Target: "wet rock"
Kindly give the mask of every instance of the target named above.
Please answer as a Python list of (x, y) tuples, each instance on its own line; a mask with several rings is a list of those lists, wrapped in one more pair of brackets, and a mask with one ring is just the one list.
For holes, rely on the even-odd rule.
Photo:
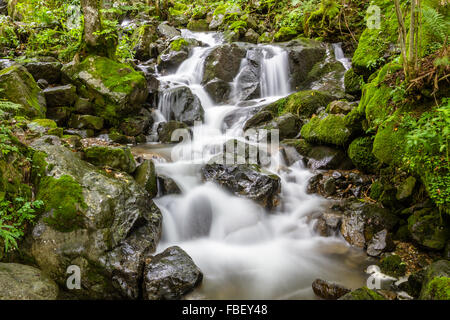
[(78, 298), (103, 299), (138, 298), (140, 290), (137, 284), (141, 282), (145, 255), (154, 251), (161, 234), (161, 214), (144, 189), (135, 182), (133, 178), (123, 173), (108, 175), (100, 171), (95, 167), (79, 158), (77, 154), (58, 144), (57, 137), (51, 141), (45, 136), (33, 143), (31, 147), (36, 150), (34, 162), (39, 167), (41, 178), (38, 185), (36, 198), (44, 201), (45, 207), (32, 231), (26, 238), (22, 248), (23, 252), (33, 258), (39, 267), (63, 288), (66, 288), (67, 268), (71, 265), (80, 266), (82, 276), (80, 290), (73, 290), (67, 293)]
[(279, 177), (269, 172), (264, 171), (256, 165), (234, 165), (228, 166), (220, 164), (208, 164), (201, 170), (204, 181), (213, 181), (224, 187), (237, 195), (248, 198), (257, 202), (267, 209), (271, 209), (278, 204), (278, 196), (281, 186)]
[(352, 168), (353, 166), (351, 162), (345, 153), (341, 150), (325, 146), (319, 146), (315, 147), (312, 147), (306, 156), (307, 160), (307, 165), (309, 169), (315, 170), (319, 170), (338, 169), (347, 170)]
[(182, 122), (189, 126), (193, 126), (196, 121), (204, 121), (204, 110), (201, 104), (200, 100), (197, 96), (193, 94), (189, 87), (181, 86), (165, 91), (162, 99), (167, 100), (166, 107), (171, 109), (163, 110), (163, 112), (165, 115), (166, 119), (171, 120)]
[(319, 217), (315, 226), (315, 231), (319, 233), (321, 236), (328, 237), (334, 235), (339, 230), (341, 223), (342, 219), (342, 215), (341, 214), (333, 213), (324, 213), (320, 218)]
[(209, 95), (216, 104), (225, 103), (226, 103), (229, 98), (232, 89), (230, 84), (229, 83), (219, 79), (214, 79), (207, 83), (204, 88), (208, 93)]
[(65, 129), (63, 134), (74, 135), (78, 136), (83, 139), (93, 137), (95, 133), (94, 130), (90, 129), (83, 130), (73, 129)]
[(168, 122), (160, 123), (157, 130), (158, 132), (159, 141), (163, 143), (177, 143), (181, 141), (173, 141), (172, 138), (173, 134), (179, 129), (183, 129), (188, 130), (188, 126), (185, 123), (176, 121), (170, 121)]
[(129, 173), (133, 173), (136, 168), (136, 164), (134, 159), (129, 148), (125, 147), (96, 146), (92, 146), (84, 149), (84, 156), (85, 160), (97, 166), (101, 166), (102, 167), (106, 166)]
[(311, 71), (315, 64), (325, 59), (326, 53), (326, 48), (321, 43), (311, 40), (293, 40), (285, 45), (286, 50), (288, 50), (289, 65), (292, 78), (292, 87), (298, 89), (302, 87), (307, 79), (307, 74)]
[(46, 80), (50, 84), (56, 84), (61, 82), (61, 72), (62, 64), (59, 62), (45, 62), (39, 61), (37, 62), (29, 62), (24, 64), (29, 73), (33, 76), (36, 81), (42, 79)]
[(343, 146), (348, 144), (354, 132), (353, 128), (347, 126), (344, 115), (337, 115), (322, 113), (318, 116), (314, 117), (302, 127), (301, 136), (309, 142), (312, 143), (323, 144), (328, 145)]
[(175, 246), (167, 249), (163, 252), (148, 259), (150, 261), (145, 265), (144, 276), (143, 291), (144, 299), (149, 300), (169, 300), (180, 299), (182, 296), (191, 291), (200, 284), (203, 278), (203, 274), (186, 252), (180, 248)]
[(41, 118), (45, 117), (46, 107), (45, 97), (30, 73), (23, 66), (16, 64), (12, 64), (12, 65), (0, 71), (0, 99), (13, 102), (22, 106), (20, 113), (20, 115), (24, 115), (32, 118), (41, 117)]
[[(262, 129), (270, 131), (271, 130), (278, 130), (279, 139), (285, 139), (294, 138), (299, 135), (300, 130), (301, 126), (301, 122), (299, 118), (295, 115), (291, 113), (287, 113), (274, 119), (269, 123), (257, 129)], [(269, 131), (267, 134), (271, 134)], [(271, 136), (268, 137), (271, 138)]]
[(205, 84), (212, 80), (216, 78), (226, 82), (232, 82), (238, 73), (241, 65), (241, 60), (246, 56), (246, 50), (242, 48), (235, 44), (225, 44), (217, 47), (212, 50), (207, 57), (205, 61), (203, 79), (202, 83)]
[(246, 42), (255, 44), (258, 43), (258, 40), (260, 36), (257, 32), (250, 28), (245, 34), (244, 37), (244, 41)]
[(369, 203), (362, 203), (358, 201), (352, 201), (347, 204), (344, 214), (341, 227), (341, 233), (348, 243), (361, 248), (365, 248), (367, 243), (371, 241), (375, 234), (376, 234), (384, 229), (390, 231), (394, 229), (398, 222), (398, 218), (388, 210)]
[(159, 24), (157, 28), (157, 31), (159, 35), (168, 39), (171, 39), (176, 37), (181, 36), (181, 32), (179, 31), (175, 28), (171, 26), (166, 22), (162, 22), (164, 23)]
[[(133, 36), (133, 40), (134, 40), (136, 44), (134, 49), (135, 51), (135, 58), (141, 61), (145, 61), (155, 57), (150, 46), (158, 39), (158, 35), (156, 31), (156, 27), (152, 24), (148, 24), (140, 27)], [(157, 57), (157, 52), (156, 55)]]
[(367, 254), (374, 257), (379, 256), (382, 252), (392, 251), (395, 247), (393, 242), (391, 233), (384, 229), (385, 230), (380, 231), (374, 235), (372, 239), (368, 242), (367, 249)]
[(55, 282), (41, 272), (40, 270), (30, 266), (14, 263), (0, 263), (0, 300), (56, 300), (58, 295), (58, 287)]
[(53, 87), (45, 89), (43, 92), (46, 98), (47, 106), (51, 108), (54, 107), (60, 107), (64, 106), (69, 107), (73, 105), (77, 97), (76, 90), (75, 86), (69, 84), (69, 85)]
[(268, 150), (263, 148), (263, 147), (240, 140), (233, 139), (226, 142), (223, 146), (223, 153), (211, 159), (209, 163), (228, 164), (253, 164), (265, 166), (270, 164), (271, 159)]
[(159, 190), (158, 190), (161, 196), (165, 195), (174, 194), (181, 194), (181, 191), (179, 187), (174, 180), (170, 178), (163, 175), (158, 175), (157, 179), (158, 179)]
[(124, 119), (120, 126), (121, 131), (126, 135), (129, 136), (136, 137), (142, 134), (146, 134), (153, 123), (153, 119), (152, 119), (150, 114), (145, 115), (132, 117)]
[(317, 279), (312, 283), (312, 288), (315, 294), (319, 297), (326, 300), (336, 300), (348, 293), (352, 291), (351, 290), (340, 285), (319, 279)]
[(187, 59), (189, 55), (188, 52), (183, 50), (177, 51), (169, 50), (171, 51), (161, 54), (161, 55), (158, 59), (158, 68), (164, 72), (168, 72), (176, 70), (181, 64), (181, 63)]
[(100, 130), (104, 127), (104, 122), (102, 118), (90, 115), (77, 115), (73, 114), (70, 118), (68, 125), (72, 128), (77, 129), (83, 130), (84, 129)]
[(274, 117), (272, 113), (268, 111), (262, 111), (257, 113), (246, 122), (244, 126), (244, 131), (246, 131), (249, 129), (257, 127), (272, 120)]
[(158, 189), (156, 171), (154, 163), (152, 160), (144, 160), (144, 162), (137, 167), (135, 172), (134, 177), (137, 183), (143, 187), (144, 187), (151, 197), (155, 197), (158, 193)]
[(416, 212), (408, 218), (408, 229), (413, 239), (422, 246), (432, 250), (441, 250), (445, 247), (449, 234), (448, 227), (445, 226), (437, 210), (432, 208), (425, 208)]

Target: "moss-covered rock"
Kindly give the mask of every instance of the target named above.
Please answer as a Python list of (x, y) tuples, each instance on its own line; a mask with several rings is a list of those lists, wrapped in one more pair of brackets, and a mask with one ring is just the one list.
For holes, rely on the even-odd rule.
[(198, 19), (200, 20), (190, 20), (188, 24), (187, 25), (187, 29), (191, 30), (192, 31), (208, 31), (209, 29), (209, 24), (206, 20), (202, 19)]
[(373, 142), (371, 137), (359, 137), (353, 141), (350, 145), (348, 149), (348, 154), (354, 165), (360, 170), (366, 172), (374, 172), (378, 165), (379, 165), (378, 161), (372, 153), (373, 146)]
[(381, 29), (377, 28), (366, 28), (359, 40), (357, 49), (354, 54), (352, 61), (353, 67), (356, 73), (362, 75), (367, 79), (374, 71), (387, 61), (386, 60), (392, 53), (390, 48), (396, 45), (398, 38), (398, 24), (393, 1), (385, 0), (375, 0), (372, 3), (380, 8), (381, 17), (380, 22)]
[(416, 212), (408, 218), (408, 228), (414, 240), (421, 245), (432, 250), (441, 250), (445, 247), (449, 234), (449, 230), (442, 220), (438, 211), (430, 208), (426, 208)]
[(352, 130), (346, 126), (343, 115), (335, 115), (321, 114), (321, 115), (314, 117), (301, 128), (301, 135), (308, 143), (325, 144), (329, 144), (339, 146), (343, 146), (348, 144), (352, 135)]
[(116, 62), (104, 57), (94, 56), (89, 56), (83, 62), (76, 64), (70, 64), (65, 66), (62, 71), (77, 87), (82, 96), (90, 99), (93, 103), (96, 115), (108, 120), (112, 124), (116, 124), (120, 122), (122, 117), (131, 115), (137, 112), (145, 101), (148, 95), (147, 82), (144, 76), (127, 65)]
[(294, 29), (290, 27), (281, 27), (275, 34), (273, 38), (274, 41), (277, 42), (281, 42), (288, 41), (296, 37), (297, 33), (298, 32)]
[(410, 176), (401, 183), (397, 189), (396, 199), (400, 201), (404, 201), (410, 199), (413, 193), (414, 189), (416, 185), (416, 180), (414, 177)]
[(398, 255), (393, 254), (385, 257), (381, 259), (379, 264), (381, 271), (385, 274), (398, 278), (405, 275), (406, 271), (406, 265)]
[(68, 124), (70, 128), (79, 129), (85, 129), (100, 130), (103, 128), (104, 124), (104, 120), (100, 117), (89, 115), (83, 115), (73, 114), (70, 119)]
[(33, 118), (37, 117), (44, 118), (46, 111), (46, 102), (41, 90), (29, 72), (23, 67), (17, 64), (11, 66), (0, 71), (0, 100), (7, 100), (13, 103), (21, 105), (21, 109), (16, 110), (16, 114)]
[(348, 293), (337, 300), (386, 300), (382, 295), (373, 290), (366, 288), (368, 287), (363, 287), (358, 289), (357, 289), (349, 293)]
[(333, 96), (326, 92), (319, 91), (313, 90), (308, 90), (295, 93), (274, 103), (273, 106), (276, 111), (279, 115), (289, 112), (298, 115), (302, 119), (310, 118), (313, 114), (317, 113), (320, 108), (324, 108), (333, 100)]
[(362, 85), (364, 81), (363, 80), (362, 76), (357, 75), (354, 71), (352, 67), (345, 73), (344, 80), (345, 92), (356, 97), (360, 97), (361, 95)]
[(134, 172), (136, 168), (136, 164), (133, 156), (129, 148), (125, 147), (94, 146), (84, 148), (85, 160), (97, 166), (108, 166), (112, 168), (130, 173)]
[[(71, 265), (78, 265), (81, 270), (81, 289), (68, 292), (72, 297), (88, 299), (137, 299), (141, 290), (142, 271), (146, 255), (154, 251), (161, 233), (161, 214), (145, 190), (135, 182), (133, 178), (125, 173), (117, 174), (109, 174), (80, 159), (79, 155), (61, 145), (60, 139), (46, 136), (34, 141), (30, 147), (36, 150), (34, 164), (41, 163), (33, 171), (39, 194), (46, 197), (49, 211), (40, 216), (36, 224), (25, 240), (21, 249), (26, 256), (30, 256), (41, 270), (59, 284), (61, 288), (66, 288), (67, 268)], [(55, 219), (55, 212), (60, 212), (59, 219)], [(77, 224), (80, 216), (83, 222)], [(69, 218), (68, 213), (72, 214), (73, 220)]]
[(425, 274), (424, 279), (420, 293), (419, 300), (450, 300), (450, 261), (446, 260), (440, 260), (435, 262), (428, 266), (425, 270)]
[(401, 165), (403, 161), (404, 151), (406, 141), (406, 137), (407, 131), (401, 125), (402, 120), (398, 117), (393, 117), (393, 118), (385, 122), (378, 130), (374, 140), (373, 147), (373, 153), (377, 159), (381, 162), (385, 164), (394, 165)]
[(152, 160), (145, 160), (135, 171), (134, 177), (137, 183), (145, 188), (151, 197), (155, 197), (158, 193), (157, 178), (155, 166)]
[(57, 179), (48, 176), (42, 178), (39, 187), (39, 191), (37, 195), (37, 199), (42, 200), (45, 205), (45, 212), (49, 214), (43, 220), (50, 225), (56, 230), (63, 232), (70, 232), (84, 226), (84, 214), (83, 212), (86, 206), (82, 192), (82, 188), (70, 175), (64, 175)]

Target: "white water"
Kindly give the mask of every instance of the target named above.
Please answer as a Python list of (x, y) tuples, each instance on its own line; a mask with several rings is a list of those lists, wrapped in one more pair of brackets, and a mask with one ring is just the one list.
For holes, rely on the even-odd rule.
[(335, 59), (338, 61), (342, 63), (342, 64), (345, 68), (345, 70), (349, 70), (351, 67), (351, 60), (346, 57), (345, 56), (342, 48), (341, 43), (336, 43), (332, 45), (335, 53)]
[[(167, 154), (171, 151), (179, 155), (177, 161), (156, 162), (157, 173), (173, 178), (182, 191), (182, 195), (168, 195), (154, 200), (163, 213), (163, 235), (157, 251), (176, 244), (185, 250), (204, 273), (203, 284), (191, 298), (220, 299), (314, 299), (311, 284), (316, 277), (338, 282), (354, 289), (364, 285), (363, 265), (365, 256), (363, 252), (350, 248), (341, 238), (321, 238), (313, 232), (313, 225), (310, 218), (312, 214), (321, 212), (325, 201), (316, 196), (306, 194), (307, 181), (313, 175), (298, 162), (287, 169), (279, 152), (272, 153), (272, 163), (268, 169), (280, 176), (282, 180), (281, 203), (274, 213), (268, 213), (252, 201), (232, 195), (211, 182), (202, 183), (200, 176), (200, 167), (221, 150), (221, 146), (233, 137), (242, 140), (242, 127), (250, 115), (244, 112), (224, 133), (223, 129), (224, 119), (242, 109), (234, 105), (215, 106), (200, 84), (204, 61), (211, 48), (221, 42), (211, 33), (185, 33), (184, 36), (191, 36), (211, 46), (204, 48), (195, 48), (190, 58), (181, 65), (175, 74), (159, 77), (163, 84), (171, 88), (186, 84), (199, 98), (205, 110), (205, 124), (193, 128), (194, 137), (192, 143), (182, 143), (168, 150), (153, 149), (153, 153)], [(257, 105), (270, 103), (290, 93), (287, 55), (282, 48), (267, 45), (263, 49), (264, 57), (261, 64), (261, 96), (266, 98), (257, 100)], [(159, 108), (160, 114), (164, 115), (170, 107), (170, 99), (163, 94)]]

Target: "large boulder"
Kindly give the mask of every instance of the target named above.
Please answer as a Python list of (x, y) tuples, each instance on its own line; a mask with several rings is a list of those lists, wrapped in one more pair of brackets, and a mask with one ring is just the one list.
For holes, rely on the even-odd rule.
[(92, 101), (96, 115), (102, 117), (114, 125), (120, 123), (121, 119), (137, 113), (148, 96), (147, 82), (144, 76), (127, 65), (116, 62), (104, 57), (94, 56), (90, 56), (79, 63), (72, 63), (64, 66), (62, 70), (64, 75), (77, 86), (79, 92), (84, 98), (88, 98)]
[(156, 27), (152, 24), (145, 24), (138, 28), (132, 35), (132, 39), (136, 44), (134, 48), (135, 52), (135, 58), (141, 61), (145, 61), (153, 58), (150, 45), (158, 39), (158, 35), (156, 31)]
[(445, 247), (449, 234), (448, 227), (443, 222), (440, 214), (438, 210), (430, 208), (426, 208), (416, 212), (408, 218), (408, 229), (413, 239), (422, 246), (432, 250), (441, 250)]
[(138, 184), (145, 188), (145, 189), (149, 194), (150, 196), (155, 197), (158, 192), (158, 184), (155, 166), (153, 161), (146, 159), (143, 163), (139, 165), (135, 171), (134, 176), (135, 179)]
[(30, 73), (22, 66), (14, 64), (6, 68), (5, 68), (0, 71), (0, 99), (4, 100), (8, 100), (14, 103), (21, 105), (23, 108), (20, 115), (28, 116), (34, 118), (34, 117), (45, 118), (46, 106), (45, 97)]
[(203, 76), (203, 83), (205, 84), (214, 79), (217, 78), (226, 82), (232, 82), (238, 73), (241, 64), (241, 60), (246, 56), (246, 50), (242, 48), (235, 44), (223, 44), (215, 48), (210, 52), (205, 61), (204, 71)]
[(211, 98), (216, 104), (225, 103), (228, 101), (232, 88), (231, 84), (222, 80), (218, 79), (215, 79), (210, 81), (206, 84), (204, 88)]
[(95, 146), (91, 146), (84, 149), (84, 156), (85, 160), (97, 166), (105, 167), (106, 166), (129, 173), (133, 173), (136, 168), (136, 164), (133, 155), (128, 147)]
[(326, 47), (322, 43), (312, 40), (302, 39), (300, 40), (293, 40), (284, 45), (285, 48), (288, 52), (290, 72), (291, 74), (291, 87), (298, 90), (306, 87), (305, 82), (309, 73), (316, 64), (317, 63), (324, 60), (326, 56)]
[(57, 61), (31, 61), (33, 62), (28, 62), (24, 64), (29, 73), (33, 76), (36, 81), (42, 79), (46, 80), (50, 84), (55, 84), (60, 83), (61, 79), (61, 72), (62, 64)]
[(179, 31), (175, 28), (171, 26), (166, 22), (162, 22), (164, 23), (159, 24), (157, 28), (157, 31), (159, 35), (168, 39), (172, 39), (176, 37), (181, 36), (181, 32)]
[(360, 201), (353, 201), (348, 204), (345, 210), (341, 226), (341, 233), (348, 243), (357, 247), (365, 248), (371, 240), (373, 240), (375, 236), (379, 237), (378, 233), (383, 230), (390, 232), (392, 232), (396, 226), (399, 220), (397, 217), (388, 210), (373, 204), (358, 202)]
[(59, 289), (55, 282), (41, 272), (40, 270), (30, 266), (14, 263), (0, 263), (0, 300), (56, 300), (57, 298)]
[(198, 97), (192, 93), (189, 87), (185, 86), (180, 86), (169, 90), (165, 90), (161, 98), (165, 105), (162, 111), (166, 119), (185, 123), (190, 126), (193, 126), (195, 121), (204, 121), (204, 110)]
[(271, 209), (279, 204), (278, 195), (281, 189), (281, 185), (280, 178), (274, 174), (264, 171), (256, 165), (231, 165), (229, 166), (221, 164), (208, 164), (201, 170), (204, 181), (213, 181), (224, 187), (228, 190), (239, 196), (242, 196), (248, 198), (257, 202), (267, 209)]
[(172, 139), (173, 133), (180, 129), (187, 130), (188, 130), (188, 126), (185, 123), (176, 121), (168, 121), (170, 122), (166, 122), (160, 123), (157, 130), (158, 134), (159, 141), (162, 143), (177, 143), (181, 141), (173, 141)]
[(344, 115), (338, 115), (322, 113), (320, 115), (314, 117), (302, 127), (301, 135), (306, 141), (310, 143), (335, 145), (336, 146), (344, 146), (349, 144), (351, 138), (354, 134), (354, 129), (346, 124)]
[(43, 272), (49, 275), (61, 286), (65, 288), (67, 276), (67, 268), (73, 264), (81, 269), (81, 289), (69, 292), (80, 298), (102, 299), (123, 298), (137, 298), (139, 294), (143, 268), (146, 255), (154, 251), (161, 234), (161, 214), (143, 187), (138, 185), (133, 178), (123, 173), (108, 175), (90, 164), (81, 160), (76, 154), (60, 145), (59, 139), (45, 136), (34, 142), (31, 146), (36, 151), (33, 157), (34, 169), (33, 179), (37, 187), (36, 198), (44, 201), (45, 205), (43, 212), (24, 244), (23, 250), (30, 255)]
[(66, 85), (46, 88), (43, 92), (45, 96), (48, 108), (64, 107), (68, 107), (72, 106), (75, 102), (77, 98), (76, 87), (70, 84)]
[(172, 300), (179, 299), (185, 294), (191, 291), (200, 284), (203, 278), (203, 274), (188, 254), (179, 247), (175, 246), (167, 249), (163, 252), (150, 258), (144, 269), (143, 294), (145, 300)]

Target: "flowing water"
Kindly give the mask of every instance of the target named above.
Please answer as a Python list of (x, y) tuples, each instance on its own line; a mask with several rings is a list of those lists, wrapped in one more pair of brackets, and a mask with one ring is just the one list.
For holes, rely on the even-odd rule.
[[(221, 43), (220, 35), (213, 33), (192, 33), (184, 31), (183, 37), (192, 37), (209, 45), (193, 49), (190, 56), (174, 74), (159, 77), (163, 90), (158, 107), (158, 121), (166, 121), (176, 99), (170, 93), (176, 86), (188, 86), (200, 100), (205, 110), (205, 122), (192, 127), (193, 137), (192, 141), (173, 146), (149, 144), (136, 147), (133, 152), (149, 156), (158, 155), (160, 160), (156, 162), (157, 173), (173, 179), (183, 192), (178, 195), (167, 195), (154, 200), (163, 213), (163, 235), (157, 251), (159, 252), (172, 245), (178, 245), (185, 250), (204, 273), (204, 283), (189, 298), (204, 299), (315, 299), (310, 284), (317, 278), (335, 281), (351, 288), (364, 286), (367, 276), (363, 271), (369, 263), (364, 253), (347, 245), (339, 236), (326, 238), (318, 236), (313, 230), (312, 215), (320, 213), (326, 201), (320, 197), (306, 193), (307, 181), (313, 174), (299, 162), (287, 167), (278, 151), (272, 149), (270, 166), (266, 168), (279, 175), (282, 183), (280, 204), (274, 212), (269, 213), (252, 201), (233, 195), (211, 182), (203, 183), (200, 176), (200, 167), (222, 150), (221, 146), (232, 138), (243, 139), (243, 126), (254, 108), (267, 104), (289, 94), (289, 67), (287, 54), (281, 47), (262, 45), (256, 47), (262, 54), (260, 73), (260, 98), (253, 101), (251, 107), (240, 107), (238, 87), (235, 83), (230, 105), (214, 105), (201, 83), (205, 58), (213, 47)], [(244, 68), (247, 62), (244, 58), (240, 67)]]

